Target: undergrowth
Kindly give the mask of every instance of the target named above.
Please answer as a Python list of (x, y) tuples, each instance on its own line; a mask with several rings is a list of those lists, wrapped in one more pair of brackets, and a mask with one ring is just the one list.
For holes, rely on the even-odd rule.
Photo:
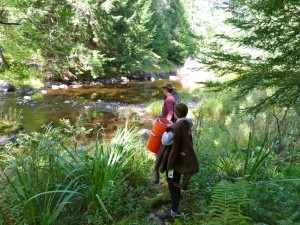
[[(160, 224), (156, 219), (158, 214), (169, 210), (169, 205), (161, 206), (153, 209), (145, 202), (168, 191), (163, 174), (159, 185), (151, 184), (150, 179), (155, 156), (145, 148), (145, 140), (137, 136), (137, 131), (121, 127), (111, 138), (93, 140), (83, 146), (77, 141), (78, 137), (84, 137), (89, 131), (82, 127), (73, 127), (64, 119), (59, 127), (46, 126), (42, 133), (20, 134), (18, 142), (9, 144), (0, 154), (1, 181), (0, 187), (3, 191), (0, 202), (1, 209), (0, 224), (133, 224)], [(293, 109), (270, 108), (256, 115), (242, 113), (241, 109), (255, 100), (255, 96), (251, 96), (240, 102), (229, 101), (234, 93), (208, 93), (200, 91), (198, 105), (191, 110), (194, 124), (193, 129), (194, 147), (200, 163), (200, 172), (193, 177), (188, 190), (182, 192), (180, 211), (174, 224), (299, 224), (300, 199), (299, 140), (299, 114)], [(161, 101), (149, 106), (154, 115), (161, 110)], [(191, 101), (197, 90), (193, 93), (185, 94), (182, 101)]]

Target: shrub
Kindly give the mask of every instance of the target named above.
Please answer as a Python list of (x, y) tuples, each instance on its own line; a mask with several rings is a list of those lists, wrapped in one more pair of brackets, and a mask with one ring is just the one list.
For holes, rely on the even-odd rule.
[(19, 113), (16, 109), (10, 108), (9, 108), (7, 112), (4, 112), (2, 109), (0, 112), (0, 135), (8, 134), (12, 134), (17, 132), (21, 127), (21, 120), (22, 116), (21, 115), (21, 110)]

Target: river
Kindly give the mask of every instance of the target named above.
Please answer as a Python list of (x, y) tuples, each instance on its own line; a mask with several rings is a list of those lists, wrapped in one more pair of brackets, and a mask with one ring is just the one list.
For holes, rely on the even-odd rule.
[[(80, 87), (70, 87), (63, 89), (54, 90), (50, 88), (46, 88), (43, 90), (48, 92), (46, 93), (36, 92), (31, 95), (32, 100), (28, 101), (24, 100), (24, 96), (28, 96), (28, 93), (12, 93), (0, 94), (1, 111), (7, 112), (9, 108), (15, 109), (21, 113), (22, 117), (21, 121), (23, 125), (25, 132), (29, 133), (35, 131), (40, 131), (42, 126), (42, 125), (51, 124), (56, 125), (60, 119), (69, 119), (71, 123), (76, 122), (84, 113), (93, 108), (98, 107), (102, 112), (99, 116), (98, 120), (101, 126), (106, 128), (113, 124), (115, 126), (119, 120), (118, 116), (113, 112), (114, 108), (111, 106), (118, 105), (137, 105), (141, 106), (146, 103), (161, 99), (163, 99), (163, 94), (160, 88), (166, 80), (157, 80), (153, 82), (147, 81), (130, 82), (126, 84), (115, 84), (103, 85), (99, 84), (95, 85), (84, 85)], [(180, 90), (182, 87), (180, 83), (173, 82), (176, 90)]]

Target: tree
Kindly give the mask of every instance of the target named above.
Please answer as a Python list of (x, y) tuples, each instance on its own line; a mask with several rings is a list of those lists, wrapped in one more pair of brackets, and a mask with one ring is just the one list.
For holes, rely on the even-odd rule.
[(178, 65), (182, 64), (184, 59), (190, 54), (195, 53), (197, 47), (195, 41), (198, 37), (192, 32), (190, 23), (189, 23), (187, 14), (183, 2), (185, 1), (177, 0), (169, 0), (165, 1), (154, 1), (153, 7), (155, 10), (155, 14), (154, 19), (157, 31), (154, 38), (154, 41), (151, 46), (153, 48), (154, 52), (168, 60)]
[[(72, 1), (68, 0), (54, 1), (26, 0), (22, 1), (14, 0), (1, 0), (5, 13), (0, 13), (0, 41), (9, 56), (8, 63), (15, 62), (24, 65), (29, 61), (34, 61), (38, 53), (44, 64), (45, 72), (58, 79), (66, 78), (87, 80), (102, 77), (116, 77), (129, 74), (136, 71), (142, 72), (169, 62), (180, 64), (187, 55), (192, 52), (194, 48), (189, 25), (185, 17), (185, 13), (180, 0), (166, 0), (164, 5), (160, 5), (159, 0), (108, 0), (104, 1), (90, 0)], [(18, 51), (15, 51), (16, 46), (20, 47)], [(158, 9), (161, 13), (155, 13)]]
[[(1, 79), (14, 82), (15, 81), (20, 81), (24, 78), (28, 79), (31, 75), (33, 79), (34, 77), (39, 75), (39, 72), (35, 68), (27, 66), (33, 62), (33, 61), (37, 62), (41, 59), (41, 55), (36, 42), (27, 37), (35, 30), (37, 30), (37, 26), (32, 19), (26, 12), (26, 7), (24, 11), (21, 5), (19, 10), (16, 10), (17, 1), (11, 0), (2, 0), (0, 3), (0, 49), (1, 49), (0, 53)], [(26, 2), (25, 0), (23, 4)]]
[[(218, 91), (223, 89), (238, 88), (238, 97), (244, 97), (249, 93), (257, 89), (272, 89), (273, 92), (260, 100), (251, 110), (259, 111), (270, 105), (275, 105), (285, 107), (291, 107), (299, 104), (300, 98), (300, 4), (299, 0), (266, 0), (262, 1), (242, 0), (229, 0), (225, 6), (226, 10), (233, 15), (226, 22), (236, 29), (229, 35), (219, 35), (219, 42), (212, 44), (210, 50), (207, 54), (209, 66), (222, 76), (228, 74), (235, 74), (235, 77), (222, 83), (208, 83), (208, 86), (214, 88)], [(230, 47), (226, 47), (229, 43), (233, 43)], [(234, 51), (237, 47), (240, 51)]]

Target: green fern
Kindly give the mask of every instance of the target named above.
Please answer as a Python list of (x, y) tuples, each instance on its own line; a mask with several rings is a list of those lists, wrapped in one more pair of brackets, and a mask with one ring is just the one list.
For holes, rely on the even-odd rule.
[(224, 225), (235, 224), (250, 224), (251, 218), (242, 215), (242, 206), (250, 203), (251, 201), (247, 196), (250, 191), (250, 186), (248, 182), (244, 180), (240, 180), (236, 183), (232, 183), (226, 180), (223, 180), (218, 183), (213, 191), (212, 198), (212, 202), (210, 206), (210, 211), (211, 219), (209, 224), (220, 224)]
[(300, 213), (298, 212), (296, 212), (289, 217), (287, 219), (278, 221), (278, 225), (289, 225), (300, 224)]

